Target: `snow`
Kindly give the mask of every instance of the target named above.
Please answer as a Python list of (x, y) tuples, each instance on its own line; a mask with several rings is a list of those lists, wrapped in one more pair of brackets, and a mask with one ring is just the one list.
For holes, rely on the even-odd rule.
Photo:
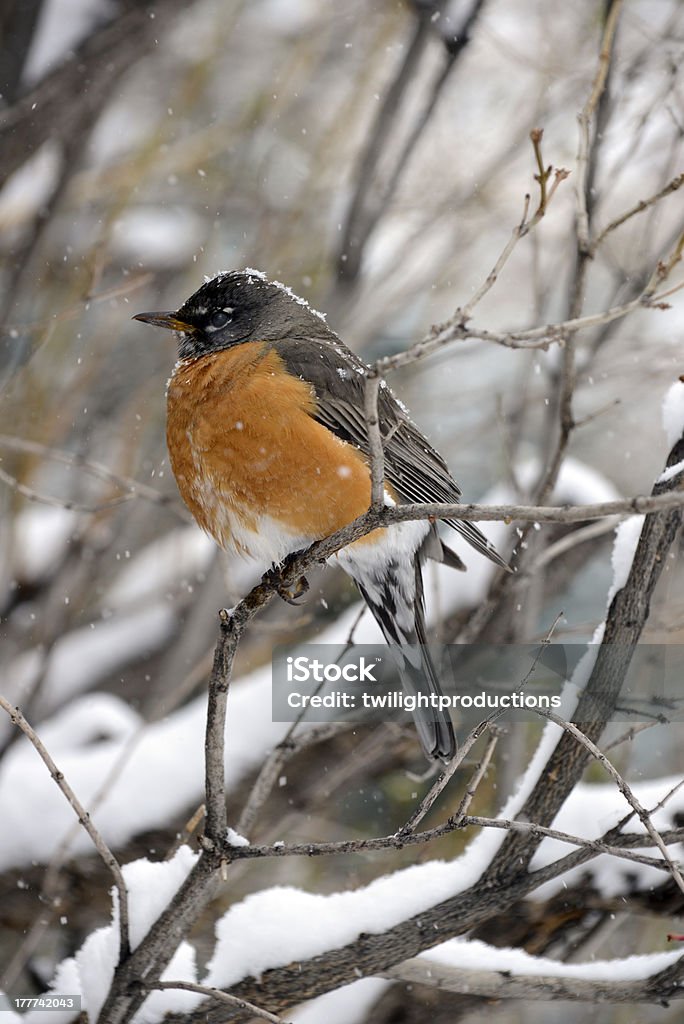
[(64, 555), (72, 537), (77, 529), (78, 517), (75, 512), (61, 508), (35, 505), (25, 507), (15, 520), (15, 530), (12, 548), (12, 570), (16, 578), (23, 582), (35, 583), (50, 575)]
[(230, 846), (237, 847), (245, 847), (250, 845), (249, 840), (229, 826), (226, 831), (226, 841)]
[(494, 947), (478, 940), (452, 939), (420, 955), (419, 959), (465, 970), (475, 970), (505, 972), (515, 976), (541, 976), (602, 981), (636, 980), (646, 978), (669, 966), (679, 958), (681, 951), (663, 952), (611, 960), (580, 963), (562, 963), (549, 958), (532, 956), (521, 949), (505, 947)]
[(194, 525), (173, 530), (144, 547), (120, 572), (102, 599), (103, 606), (109, 608), (122, 608), (134, 602), (140, 602), (174, 587), (181, 581), (189, 579), (206, 570), (216, 555), (217, 549), (214, 541)]
[(187, 877), (199, 856), (184, 844), (170, 860), (154, 863), (144, 858), (132, 862), (125, 866), (124, 873), (126, 884), (130, 894), (130, 912), (129, 931), (131, 947), (134, 951), (158, 916)]
[[(566, 457), (562, 464), (552, 498), (553, 503), (564, 504), (599, 503), (609, 501), (619, 500), (622, 496), (610, 480), (603, 474), (583, 461), (573, 457)], [(530, 458), (515, 467), (516, 476), (524, 490), (533, 487), (538, 480), (541, 466), (538, 460)], [(515, 501), (515, 496), (508, 491), (505, 501)]]
[(48, 201), (54, 189), (60, 166), (58, 147), (54, 144), (49, 142), (44, 144), (8, 178), (0, 193), (0, 229), (5, 236), (13, 229), (32, 219)]
[(354, 941), (361, 933), (380, 934), (409, 917), (419, 914), (476, 881), (485, 863), (481, 857), (474, 858), (467, 852), (454, 863), (437, 860), (413, 866), (375, 880), (365, 887), (326, 895), (309, 893), (292, 887), (275, 887), (252, 894), (230, 908), (216, 924), (217, 944), (207, 968), (206, 984), (227, 987), (250, 975), (258, 976), (268, 969), (307, 959)]
[(678, 379), (667, 391), (664, 397), (662, 405), (662, 420), (670, 449), (684, 435), (684, 382)]
[[(172, 605), (163, 599), (141, 608), (133, 614), (115, 616), (74, 630), (56, 642), (49, 653), (43, 690), (50, 709), (70, 697), (96, 685), (99, 681), (144, 653), (156, 650), (172, 633), (176, 620)], [(43, 670), (43, 655), (40, 648), (34, 648), (16, 657), (5, 669), (5, 696), (19, 704), (22, 696)]]
[(131, 260), (135, 265), (150, 266), (167, 269), (186, 265), (205, 239), (206, 230), (204, 222), (200, 216), (188, 208), (168, 206), (161, 208), (140, 206), (123, 211), (115, 223), (112, 239), (112, 250), (119, 258)]
[(348, 1024), (362, 1024), (369, 1019), (369, 1013), (374, 1005), (391, 983), (378, 978), (364, 978), (312, 1000), (292, 1012), (288, 1013), (288, 1018), (294, 1024)]
[[(92, 817), (108, 844), (117, 847), (143, 831), (165, 826), (174, 817), (197, 805), (203, 799), (206, 698), (204, 694), (162, 720), (142, 725), (133, 711), (119, 698), (94, 695), (74, 701), (37, 729), (51, 750), (54, 741), (59, 752), (58, 765), (83, 804), (88, 807), (116, 764), (124, 761)], [(28, 741), (20, 741), (6, 754), (0, 766), (0, 815), (3, 821), (3, 841), (0, 845), (0, 869), (49, 860), (63, 834), (70, 830), (76, 817)], [(287, 726), (271, 722), (271, 668), (268, 664), (232, 686), (228, 706), (226, 776), (230, 787), (238, 787), (246, 774), (260, 766), (267, 752), (278, 742)], [(91, 852), (93, 846), (83, 830), (78, 830), (72, 846), (75, 853)], [(68, 743), (72, 728), (74, 737), (103, 734), (101, 742)], [(115, 735), (109, 735), (115, 722)]]
[(48, 0), (41, 9), (36, 32), (31, 44), (22, 77), (28, 85), (33, 84), (64, 59), (90, 32), (99, 21), (109, 17), (116, 12), (111, 0)]
[[(63, 961), (57, 970), (49, 991), (73, 994), (81, 992), (83, 1009), (91, 1020), (96, 1020), (111, 984), (119, 951), (118, 894), (113, 892), (113, 910), (111, 923), (91, 933), (73, 958)], [(134, 950), (188, 876), (199, 856), (183, 845), (170, 860), (153, 863), (145, 859), (129, 863), (122, 868), (128, 894), (129, 934)], [(151, 1024), (162, 1019), (167, 1012), (188, 1012), (201, 1002), (201, 995), (178, 990), (158, 992), (149, 996), (133, 1019), (138, 1024)], [(197, 981), (195, 952), (188, 943), (182, 942), (162, 976), (162, 980)], [(38, 1024), (46, 1017), (39, 1010), (25, 1015), (26, 1024)], [(50, 1020), (62, 1024), (74, 1018), (72, 1014), (62, 1014), (58, 1011), (50, 1014)]]
[[(276, 287), (299, 305), (305, 308), (310, 312), (321, 320), (325, 322), (326, 318), (325, 314), (315, 309), (303, 298), (298, 295), (288, 286), (276, 280), (270, 281), (263, 272), (252, 268), (245, 268), (241, 273), (269, 283)], [(222, 276), (230, 272), (225, 271), (216, 276)]]
[(676, 476), (684, 470), (684, 460), (683, 460), (665, 469), (657, 479), (656, 483), (663, 483), (671, 479)]
[[(618, 590), (622, 588), (627, 581), (640, 536), (644, 520), (644, 516), (632, 516), (620, 523), (617, 527), (615, 533), (615, 538), (611, 556), (611, 561), (613, 572), (613, 579), (608, 595), (607, 602), (609, 606)], [(594, 642), (598, 642), (595, 638)]]
[[(553, 824), (554, 828), (582, 838), (597, 838), (613, 827), (631, 811), (631, 807), (612, 783), (600, 784), (580, 783), (562, 807)], [(607, 855), (600, 855), (589, 862), (540, 887), (535, 894), (541, 899), (548, 898), (559, 889), (589, 875), (592, 883), (605, 898), (617, 896), (636, 885), (645, 888), (662, 884), (666, 876), (656, 868), (626, 860), (619, 860)], [(631, 787), (641, 804), (648, 809), (657, 806), (681, 780), (681, 776), (672, 776), (635, 784)], [(667, 802), (665, 806), (652, 814), (652, 820), (656, 828), (662, 831), (674, 827), (684, 811), (684, 795), (680, 788)], [(557, 840), (545, 839), (535, 855), (532, 864), (533, 871), (570, 852), (573, 847)], [(635, 816), (624, 828), (624, 832), (643, 833), (643, 827)], [(670, 846), (671, 853), (676, 858), (681, 856), (681, 846)], [(649, 848), (645, 852), (652, 856), (658, 856), (657, 851)]]

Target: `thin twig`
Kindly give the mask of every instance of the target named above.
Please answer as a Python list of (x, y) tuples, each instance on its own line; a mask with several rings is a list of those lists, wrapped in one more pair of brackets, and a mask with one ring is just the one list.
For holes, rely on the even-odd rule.
[(563, 719), (559, 716), (547, 709), (534, 708), (534, 712), (550, 720), (574, 737), (580, 744), (584, 746), (609, 774), (622, 794), (638, 816), (655, 845), (660, 851), (669, 869), (671, 875), (680, 890), (684, 894), (684, 879), (677, 864), (673, 861), (660, 834), (653, 824), (649, 813), (638, 800), (632, 790), (622, 776), (603, 753), (576, 725)]
[(471, 731), (443, 772), (438, 778), (402, 827), (397, 834), (403, 839), (415, 833), (416, 827), (426, 816), (439, 796), (449, 783), (471, 749), (483, 733), (489, 724), (489, 718), (482, 721)]
[(664, 724), (670, 724), (668, 720), (663, 716), (660, 720), (656, 721), (643, 722), (632, 726), (618, 737), (605, 745), (603, 749), (605, 753), (625, 742), (631, 741), (637, 735), (642, 732)]
[(626, 212), (609, 223), (597, 237), (591, 245), (592, 255), (609, 234), (621, 226), (630, 219), (652, 206), (668, 195), (677, 190), (684, 184), (684, 173), (680, 173), (659, 191), (645, 200), (641, 200), (633, 207)]
[(468, 303), (457, 312), (461, 323), (465, 324), (471, 317), (474, 309), (495, 284), (518, 242), (529, 234), (538, 224), (544, 216), (551, 200), (561, 182), (568, 177), (569, 172), (563, 169), (556, 169), (553, 186), (547, 190), (547, 183), (554, 170), (551, 166), (543, 168), (541, 149), (542, 129), (534, 129), (530, 134), (539, 170), (535, 177), (540, 187), (540, 200), (535, 213), (529, 218), (530, 195), (526, 194), (524, 199), (523, 214), (519, 223), (514, 227), (510, 237), (487, 277)]
[(578, 546), (615, 530), (621, 519), (610, 517), (595, 521), (582, 528), (572, 531), (551, 544), (542, 551), (526, 571), (533, 575), (537, 573), (552, 561)]
[(260, 811), (272, 791), (285, 763), (302, 751), (314, 745), (328, 740), (353, 726), (349, 723), (321, 723), (304, 732), (294, 735), (308, 709), (304, 708), (300, 715), (290, 728), (283, 739), (270, 753), (260, 771), (254, 784), (236, 825), (236, 831), (243, 835), (249, 835)]
[(580, 130), (577, 160), (577, 196), (578, 200), (577, 219), (577, 227), (578, 247), (580, 252), (588, 253), (590, 249), (590, 237), (589, 214), (587, 203), (588, 191), (587, 187), (591, 141), (590, 135), (593, 116), (606, 86), (619, 14), (622, 6), (622, 0), (612, 0), (604, 28), (597, 68), (590, 94), (578, 117)]
[[(20, 451), (45, 457), (63, 464), (81, 469), (95, 477), (114, 484), (130, 494), (167, 507), (185, 521), (193, 521), (190, 515), (173, 497), (162, 494), (153, 488), (131, 477), (116, 473), (101, 463), (86, 458), (77, 452), (54, 448), (48, 445), (6, 434), (0, 434), (0, 446), (13, 450)], [(65, 503), (59, 500), (60, 506), (64, 507)]]
[(47, 767), (52, 778), (64, 795), (91, 839), (101, 858), (113, 876), (119, 899), (119, 922), (120, 936), (119, 961), (123, 962), (130, 954), (128, 896), (125, 881), (119, 864), (92, 821), (89, 813), (80, 802), (63, 774), (57, 767), (51, 756), (31, 725), (27, 722), (20, 710), (12, 705), (4, 697), (0, 696), (0, 707), (6, 712), (13, 724), (21, 730), (31, 743)]
[[(656, 845), (652, 837), (634, 833), (594, 839), (586, 838), (531, 822), (502, 818), (491, 818), (479, 815), (456, 815), (442, 823), (420, 832), (399, 832), (381, 837), (318, 842), (260, 844), (236, 847), (226, 845), (226, 851), (234, 861), (295, 857), (309, 858), (347, 855), (353, 853), (372, 853), (425, 845), (458, 831), (470, 828), (489, 828), (503, 831), (522, 832), (541, 838), (552, 839), (580, 848), (643, 864), (669, 873), (669, 867), (664, 860), (632, 852), (633, 849)], [(684, 829), (678, 828), (662, 833), (661, 840), (670, 844), (680, 843), (684, 838)]]
[(248, 1011), (254, 1016), (261, 1020), (265, 1020), (274, 1024), (288, 1024), (284, 1019), (248, 1001), (235, 996), (216, 988), (183, 981), (158, 981), (153, 985), (153, 990), (182, 990), (196, 993), (237, 1009)]
[(64, 499), (42, 493), (20, 482), (17, 478), (0, 468), (0, 480), (21, 496), (32, 502), (60, 508), (70, 511), (77, 511), (92, 514), (96, 514), (114, 508), (131, 500), (134, 495), (128, 494), (93, 505), (85, 504), (69, 499)]
[(453, 319), (441, 325), (435, 326), (426, 337), (403, 351), (379, 360), (376, 365), (382, 375), (422, 360), (452, 342), (481, 340), (513, 349), (547, 349), (553, 344), (563, 344), (571, 333), (604, 325), (625, 317), (639, 309), (659, 309), (658, 304), (675, 291), (679, 291), (684, 285), (684, 281), (666, 292), (658, 293), (648, 290), (626, 303), (611, 307), (603, 312), (580, 317), (575, 317), (534, 328), (499, 332), (476, 328), (463, 324), (459, 310)]
[(501, 730), (490, 722), (489, 727), (491, 735), (484, 753), (480, 761), (477, 765), (467, 785), (454, 817), (456, 821), (460, 821), (464, 818), (471, 803), (486, 773), (501, 735)]

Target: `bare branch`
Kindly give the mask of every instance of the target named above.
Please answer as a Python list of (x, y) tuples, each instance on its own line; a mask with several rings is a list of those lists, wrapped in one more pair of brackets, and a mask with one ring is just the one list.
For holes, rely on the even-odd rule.
[[(683, 283), (668, 291), (656, 294), (650, 285), (639, 296), (626, 303), (612, 307), (602, 312), (581, 317), (576, 317), (534, 328), (499, 332), (469, 327), (462, 323), (460, 310), (456, 313), (454, 318), (444, 324), (433, 327), (426, 337), (403, 351), (379, 360), (376, 365), (379, 372), (384, 374), (417, 362), (455, 341), (466, 341), (481, 340), (514, 349), (547, 349), (553, 344), (562, 344), (574, 332), (605, 325), (623, 318), (639, 309), (646, 308), (658, 309), (661, 302), (675, 291), (681, 290)], [(669, 267), (669, 262), (658, 266)]]
[[(590, 839), (530, 822), (504, 818), (491, 818), (479, 815), (465, 815), (458, 812), (445, 822), (420, 832), (403, 831), (380, 837), (317, 842), (262, 844), (234, 847), (226, 844), (226, 853), (235, 861), (296, 857), (312, 858), (387, 851), (425, 845), (459, 830), (470, 828), (488, 828), (502, 831), (523, 833), (539, 839), (549, 838), (600, 855), (606, 855), (652, 867), (669, 874), (669, 864), (662, 859), (633, 852), (633, 848), (655, 845), (655, 839), (635, 833), (616, 835), (612, 829), (609, 838)], [(676, 844), (684, 840), (684, 829), (678, 828), (659, 835), (663, 843)], [(627, 816), (621, 827), (632, 816)]]
[(482, 721), (471, 731), (443, 772), (436, 781), (407, 821), (398, 834), (402, 839), (415, 833), (415, 828), (426, 816), (439, 796), (449, 783), (469, 752), (488, 726), (493, 716)]
[(609, 234), (624, 224), (630, 219), (654, 205), (663, 198), (678, 190), (684, 183), (684, 173), (680, 173), (672, 179), (659, 191), (647, 199), (639, 201), (636, 205), (620, 216), (610, 222), (596, 238), (591, 247), (593, 254)]
[(659, 833), (653, 825), (650, 815), (639, 801), (626, 781), (599, 748), (574, 724), (563, 719), (559, 716), (547, 709), (535, 709), (535, 713), (553, 722), (577, 740), (581, 745), (585, 747), (611, 777), (620, 791), (637, 815), (652, 839), (654, 844), (660, 851), (676, 884), (684, 895), (684, 880), (678, 866), (672, 859)]
[(94, 514), (114, 508), (131, 500), (133, 496), (131, 493), (94, 505), (85, 504), (68, 499), (63, 499), (42, 493), (22, 483), (15, 477), (0, 468), (0, 480), (21, 496), (32, 502), (60, 508), (70, 511), (77, 511)]
[(92, 821), (89, 813), (80, 802), (62, 773), (58, 768), (39, 737), (18, 708), (12, 706), (4, 697), (0, 696), (0, 706), (9, 717), (13, 724), (21, 730), (31, 743), (47, 767), (51, 776), (64, 795), (91, 839), (101, 858), (113, 876), (119, 899), (119, 920), (120, 934), (119, 959), (122, 963), (130, 953), (128, 899), (125, 881), (119, 864)]
[(634, 981), (589, 980), (572, 975), (568, 977), (549, 975), (519, 975), (507, 969), (489, 971), (461, 968), (432, 959), (427, 955), (404, 962), (382, 973), (388, 978), (468, 995), (475, 994), (489, 999), (562, 1000), (577, 1002), (652, 1003), (654, 998), (647, 979)]
[(587, 188), (589, 159), (591, 144), (590, 136), (592, 120), (598, 104), (604, 92), (610, 67), (617, 24), (622, 5), (622, 0), (612, 0), (605, 23), (596, 72), (589, 97), (578, 117), (580, 130), (577, 160), (577, 197), (578, 201), (577, 224), (578, 247), (581, 253), (588, 253), (590, 248), (590, 236), (589, 215), (587, 203)]
[(457, 316), (461, 324), (465, 325), (470, 318), (475, 307), (495, 284), (518, 242), (532, 231), (544, 216), (551, 200), (561, 182), (568, 177), (569, 172), (562, 169), (556, 169), (552, 188), (546, 188), (554, 169), (550, 166), (544, 170), (541, 152), (542, 129), (534, 129), (530, 134), (538, 166), (538, 174), (534, 176), (540, 187), (540, 198), (538, 206), (534, 214), (528, 218), (530, 203), (529, 193), (525, 196), (522, 219), (514, 228), (508, 241), (486, 279), (467, 304), (457, 311)]
[(364, 412), (368, 436), (371, 483), (371, 494), (370, 509), (377, 508), (384, 506), (384, 457), (383, 440), (380, 428), (378, 412), (378, 394), (382, 381), (376, 370), (370, 369), (365, 376), (364, 399)]
[(306, 712), (305, 708), (300, 718), (296, 721), (283, 739), (272, 751), (264, 763), (236, 825), (237, 832), (243, 835), (249, 834), (261, 809), (269, 796), (286, 762), (303, 750), (319, 743), (324, 742), (352, 727), (346, 723), (322, 723), (296, 735), (292, 735)]
[[(615, 594), (609, 606), (602, 638), (591, 674), (573, 717), (576, 722), (584, 723), (584, 733), (593, 743), (598, 740), (617, 700), (632, 658), (633, 653), (649, 614), (651, 596), (665, 564), (666, 557), (681, 525), (683, 515), (679, 509), (645, 517), (626, 583)], [(521, 818), (549, 825), (584, 770), (588, 755), (588, 750), (566, 731), (561, 736), (548, 761), (544, 773), (538, 780), (520, 812)], [(525, 870), (537, 845), (510, 836), (502, 846), (488, 870), (493, 875), (512, 870)], [(654, 486), (653, 498), (660, 498), (681, 488), (683, 477), (681, 473)], [(684, 454), (684, 438), (675, 444), (667, 459), (667, 466), (678, 465)]]
[[(34, 441), (5, 434), (0, 434), (0, 447), (45, 457), (54, 461), (81, 469), (94, 477), (113, 484), (125, 491), (131, 496), (138, 496), (155, 503), (167, 507), (185, 522), (193, 521), (186, 509), (181, 507), (176, 498), (162, 494), (152, 487), (131, 477), (116, 473), (101, 463), (86, 458), (79, 453), (53, 447)], [(58, 499), (51, 499), (61, 507), (65, 507), (65, 503)], [(71, 503), (68, 508), (76, 508)], [(93, 511), (89, 507), (84, 511)]]
[(214, 846), (222, 842), (225, 836), (227, 824), (225, 798), (225, 728), (227, 700), (234, 656), (240, 634), (233, 627), (231, 612), (224, 609), (220, 611), (219, 639), (216, 646), (209, 686), (205, 750), (206, 821), (204, 843)]
[(274, 1024), (286, 1024), (285, 1020), (250, 1002), (231, 995), (219, 989), (183, 981), (159, 981), (152, 987), (156, 990), (182, 990), (197, 993), (215, 1001), (229, 1006), (233, 1008), (248, 1011), (255, 1017), (261, 1020), (265, 1020)]

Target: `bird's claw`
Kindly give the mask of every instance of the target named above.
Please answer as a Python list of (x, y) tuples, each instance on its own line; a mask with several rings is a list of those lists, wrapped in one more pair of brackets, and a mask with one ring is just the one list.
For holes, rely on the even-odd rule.
[(301, 576), (291, 588), (283, 583), (278, 585), (277, 591), (280, 597), (286, 602), (294, 606), (299, 606), (301, 599), (305, 596), (309, 589), (309, 584), (306, 576)]

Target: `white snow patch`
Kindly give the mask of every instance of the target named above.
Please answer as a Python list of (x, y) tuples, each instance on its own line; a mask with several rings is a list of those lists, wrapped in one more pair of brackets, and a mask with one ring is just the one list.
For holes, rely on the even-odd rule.
[(228, 827), (226, 831), (226, 841), (230, 846), (237, 847), (245, 847), (250, 845), (249, 840), (231, 827)]
[(684, 470), (684, 460), (683, 460), (665, 469), (657, 479), (656, 483), (663, 483), (671, 479), (676, 476)]
[[(110, 988), (119, 951), (119, 928), (118, 893), (112, 890), (113, 906), (111, 923), (90, 934), (74, 957), (68, 958), (58, 966), (50, 986), (50, 992), (81, 994), (83, 1010), (87, 1012), (89, 1020), (96, 1020)], [(199, 856), (183, 845), (170, 860), (156, 863), (143, 859), (129, 863), (122, 868), (128, 894), (129, 912), (129, 932), (132, 949), (136, 947), (185, 881)], [(188, 1013), (202, 1001), (201, 995), (179, 990), (153, 992), (145, 1001), (133, 1019), (136, 1024), (153, 1024), (171, 1012)], [(182, 941), (162, 976), (162, 980), (197, 982), (197, 968), (194, 948)], [(28, 1024), (40, 1024), (46, 1019), (44, 1011), (36, 1010), (21, 1018)], [(64, 1024), (73, 1019), (73, 1013), (57, 1011), (49, 1013), (50, 1019)]]
[(51, 142), (44, 144), (8, 178), (0, 193), (0, 228), (3, 234), (33, 218), (48, 201), (54, 190), (60, 165), (60, 158), (57, 146)]
[(493, 947), (478, 940), (459, 939), (450, 940), (420, 955), (421, 960), (443, 964), (460, 969), (504, 972), (519, 976), (545, 976), (608, 981), (644, 979), (664, 969), (680, 957), (680, 951), (662, 952), (619, 959), (578, 963), (563, 963), (544, 957), (535, 957), (521, 949), (505, 947)]
[(671, 449), (684, 433), (684, 382), (677, 380), (667, 391), (662, 402), (662, 423)]
[(625, 585), (630, 571), (640, 536), (644, 520), (644, 516), (632, 516), (619, 524), (615, 532), (615, 538), (611, 558), (611, 562), (613, 570), (613, 579), (608, 596), (608, 605), (612, 600), (616, 592)]
[[(72, 631), (57, 642), (49, 653), (43, 690), (49, 708), (53, 707), (67, 698), (90, 688), (121, 666), (127, 664), (145, 652), (156, 650), (171, 633), (176, 621), (173, 608), (167, 601), (158, 601), (138, 610), (135, 614), (116, 616)], [(18, 656), (4, 671), (7, 699), (18, 700), (43, 669), (43, 656), (39, 648), (35, 648)]]
[[(92, 817), (107, 842), (116, 847), (145, 830), (162, 827), (175, 816), (195, 806), (204, 798), (204, 739), (207, 697), (203, 695), (161, 720), (141, 726), (134, 712), (116, 698), (96, 694), (73, 702), (39, 726), (38, 732), (58, 754), (57, 765), (87, 809), (116, 764), (121, 766)], [(11, 748), (0, 764), (0, 818), (3, 822), (3, 840), (0, 846), (0, 868), (48, 862), (63, 835), (72, 830), (75, 815), (30, 744), (21, 740)], [(288, 725), (271, 721), (271, 669), (269, 664), (231, 686), (227, 728), (226, 777), (231, 788), (238, 786), (246, 774), (262, 764), (265, 756), (281, 738)], [(77, 854), (92, 851), (92, 843), (82, 828), (78, 830), (70, 848)], [(355, 614), (351, 609), (341, 624), (337, 640), (344, 644), (344, 629), (350, 630)], [(100, 732), (105, 738), (94, 741)]]
[(325, 994), (305, 1004), (288, 1015), (293, 1024), (364, 1024), (373, 1006), (391, 983), (379, 978), (365, 978)]
[(102, 605), (109, 608), (120, 608), (133, 602), (139, 602), (155, 594), (159, 594), (207, 569), (217, 551), (216, 545), (211, 538), (194, 525), (175, 529), (146, 546), (125, 567), (116, 578), (102, 600)]
[(36, 32), (30, 47), (22, 78), (26, 83), (31, 84), (43, 77), (46, 73), (63, 60), (90, 32), (97, 22), (115, 15), (116, 9), (110, 0), (48, 0), (41, 9)]
[(135, 263), (166, 268), (184, 265), (203, 242), (205, 237), (205, 223), (199, 216), (187, 208), (166, 206), (162, 208), (151, 206), (134, 208), (124, 211), (116, 221), (112, 238), (113, 250), (120, 257), (134, 259)]
[(78, 517), (74, 511), (56, 507), (42, 506), (31, 506), (23, 509), (16, 519), (15, 524), (14, 542), (12, 548), (13, 573), (20, 581), (34, 583), (48, 576), (54, 569), (62, 558), (77, 527)]

